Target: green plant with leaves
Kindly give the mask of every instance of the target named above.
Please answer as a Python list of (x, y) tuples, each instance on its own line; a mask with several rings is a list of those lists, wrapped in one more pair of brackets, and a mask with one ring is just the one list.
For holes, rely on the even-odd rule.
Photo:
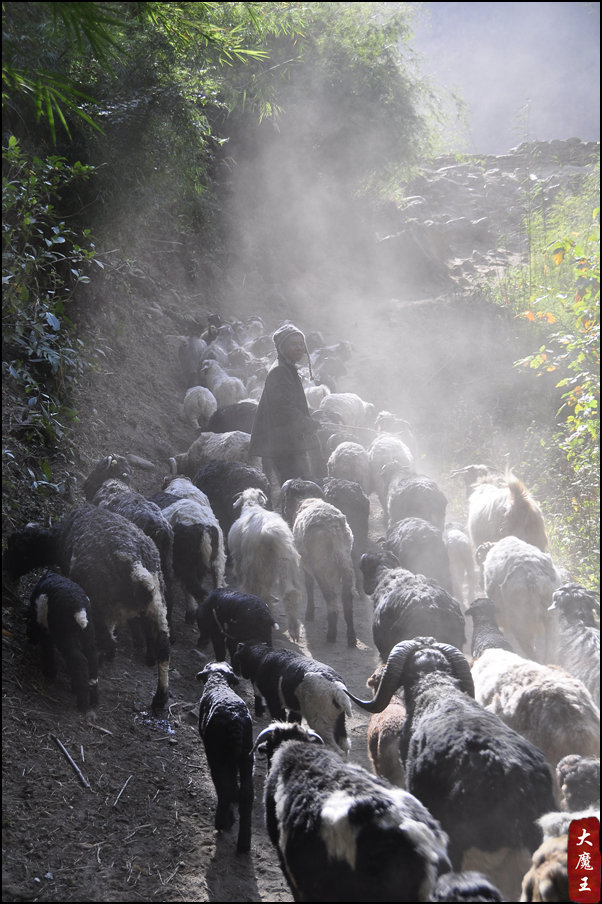
[(83, 342), (76, 336), (68, 311), (69, 300), (78, 284), (89, 282), (86, 270), (88, 262), (95, 259), (95, 250), (88, 231), (78, 232), (58, 216), (56, 208), (63, 192), (68, 192), (73, 184), (89, 178), (94, 171), (92, 167), (79, 164), (69, 165), (60, 157), (28, 158), (21, 149), (17, 140), (12, 135), (3, 151), (2, 343), (2, 374), (11, 376), (25, 397), (25, 405), (19, 427), (27, 432), (39, 432), (47, 442), (54, 443), (64, 436), (65, 423), (76, 414), (65, 402), (73, 383), (81, 374), (83, 366)]
[[(564, 502), (564, 518), (575, 545), (579, 547), (578, 561), (580, 570), (590, 581), (595, 580), (599, 558), (599, 385), (600, 291), (599, 208), (595, 208), (589, 222), (564, 224), (572, 227), (568, 235), (552, 241), (542, 253), (547, 271), (559, 270), (558, 274), (547, 281), (556, 287), (531, 298), (531, 308), (520, 315), (537, 325), (545, 340), (537, 352), (516, 362), (516, 366), (532, 369), (538, 376), (548, 373), (558, 374), (556, 388), (562, 391), (562, 405), (557, 414), (561, 429), (554, 434), (553, 441), (564, 462), (556, 461), (560, 494)], [(566, 545), (567, 531), (557, 525), (556, 529)]]

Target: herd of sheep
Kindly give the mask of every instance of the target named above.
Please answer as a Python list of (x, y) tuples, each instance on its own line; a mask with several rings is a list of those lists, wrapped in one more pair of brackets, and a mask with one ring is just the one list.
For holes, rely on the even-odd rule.
[[(178, 362), (186, 390), (182, 414), (199, 433), (189, 450), (170, 459), (171, 476), (150, 500), (134, 491), (127, 459), (113, 453), (98, 462), (82, 487), (86, 499), (53, 528), (29, 525), (9, 537), (3, 567), (13, 581), (37, 568), (50, 568), (35, 585), (27, 612), (29, 640), (41, 644), (43, 675), (56, 677), (55, 647), (64, 659), (80, 711), (99, 702), (99, 663), (115, 656), (115, 627), (126, 622), (159, 675), (152, 708), (166, 707), (174, 604), (183, 593), (187, 622), (199, 627), (198, 646), (212, 645), (215, 657), (196, 677), (204, 684), (198, 723), (217, 797), (216, 830), (229, 830), (239, 815), (238, 852), (250, 851), (254, 755), (267, 756), (264, 820), (295, 901), (495, 901), (520, 900), (568, 900), (567, 833), (571, 817), (599, 814), (599, 606), (593, 594), (558, 569), (549, 554), (543, 516), (535, 500), (516, 477), (471, 464), (457, 473), (466, 481), (468, 524), (446, 521), (447, 500), (433, 479), (416, 471), (418, 445), (407, 422), (335, 386), (352, 352), (348, 342), (327, 346), (319, 333), (307, 337), (316, 386), (303, 376), (320, 446), (312, 454), (313, 481), (290, 479), (280, 488), (269, 464), (249, 456), (249, 437), (257, 404), (275, 350), (260, 318), (227, 324), (212, 314), (203, 337), (181, 337)], [(336, 643), (339, 587), (348, 646), (355, 647), (354, 602), (362, 591), (373, 599), (373, 642), (382, 663), (368, 681), (374, 698), (360, 701), (330, 665), (272, 643), (273, 632), (286, 629), (293, 645), (315, 613), (315, 582), (325, 600), (328, 643)], [(371, 713), (367, 747), (375, 775), (352, 762), (346, 726), (352, 702)], [(268, 710), (273, 722), (253, 740), (253, 719), (236, 688), (242, 678), (252, 680), (256, 717)], [(379, 547), (367, 542), (372, 493), (387, 532)], [(471, 625), (471, 655), (466, 654), (466, 624)]]

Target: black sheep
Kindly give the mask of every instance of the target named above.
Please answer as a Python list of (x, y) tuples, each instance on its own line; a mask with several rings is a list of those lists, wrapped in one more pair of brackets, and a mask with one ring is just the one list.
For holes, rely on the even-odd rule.
[(249, 852), (251, 844), (251, 824), (254, 795), (253, 782), (253, 747), (252, 720), (245, 702), (231, 689), (240, 683), (229, 665), (222, 663), (209, 663), (196, 677), (205, 684), (199, 707), (199, 727), (218, 800), (215, 818), (215, 828), (219, 831), (225, 831), (231, 828), (235, 820), (234, 803), (239, 804), (239, 829), (237, 849), (240, 854)]
[(54, 650), (55, 646), (64, 658), (71, 678), (71, 688), (77, 697), (77, 708), (83, 711), (98, 703), (98, 660), (95, 643), (95, 634), (90, 601), (81, 587), (71, 580), (49, 571), (36, 584), (32, 592), (27, 613), (27, 635), (30, 642), (42, 645), (42, 670), (44, 677), (51, 681), (56, 677)]
[(127, 486), (131, 484), (131, 470), (128, 462), (125, 457), (118, 455), (108, 455), (98, 462), (88, 476), (83, 485), (83, 490), (85, 497), (88, 502), (92, 502), (95, 495), (102, 485), (108, 480), (114, 479), (119, 481)]
[(397, 558), (401, 567), (435, 581), (452, 595), (452, 582), (448, 552), (441, 531), (422, 518), (416, 517), (408, 517), (392, 525), (388, 532), (385, 548), (393, 553)]
[(203, 429), (203, 432), (224, 433), (234, 431), (240, 431), (251, 434), (258, 405), (257, 401), (249, 400), (244, 400), (234, 404), (221, 407), (211, 416)]
[(219, 461), (215, 460), (210, 462), (197, 472), (193, 480), (194, 485), (207, 495), (213, 511), (220, 525), (226, 539), (230, 529), (240, 514), (240, 509), (234, 509), (234, 503), (241, 492), (251, 487), (255, 487), (262, 490), (268, 500), (266, 508), (272, 512), (271, 487), (264, 473), (255, 468), (237, 461)]
[(502, 902), (506, 900), (499, 891), (484, 874), (474, 871), (466, 871), (461, 873), (449, 872), (440, 875), (427, 901), (433, 902)]
[(198, 646), (204, 646), (211, 640), (216, 660), (223, 661), (226, 657), (226, 648), (233, 660), (239, 643), (247, 642), (272, 646), (272, 628), (279, 628), (265, 602), (258, 597), (250, 594), (225, 588), (219, 588), (212, 591), (203, 603), (197, 607), (196, 617), (199, 633)]
[(282, 486), (280, 496), (281, 514), (288, 525), (292, 530), (300, 502), (304, 499), (311, 498), (315, 498), (324, 499), (324, 494), (320, 485), (314, 481), (308, 480), (301, 478), (293, 478), (286, 481)]
[(414, 474), (410, 472), (397, 462), (390, 462), (383, 467), (384, 488), (387, 493), (387, 503), (388, 519), (390, 525), (409, 517), (418, 517), (427, 520), (442, 532), (445, 528), (445, 516), (447, 504), (447, 499), (434, 480), (424, 475)]
[(381, 556), (366, 554), (360, 560), (360, 568), (364, 576), (364, 589), (371, 595), (375, 609), (373, 617), (373, 636), (374, 642), (384, 663), (395, 644), (427, 633), (441, 642), (450, 644), (461, 649), (465, 642), (465, 622), (460, 605), (451, 595), (436, 582), (421, 575), (416, 575), (402, 568), (389, 568), (391, 552)]
[(473, 620), (473, 630), (471, 646), (471, 653), (474, 658), (478, 658), (488, 649), (501, 649), (510, 652), (514, 652), (512, 646), (497, 625), (495, 614), (499, 609), (490, 599), (483, 597), (474, 600), (464, 614), (466, 616), (471, 616)]

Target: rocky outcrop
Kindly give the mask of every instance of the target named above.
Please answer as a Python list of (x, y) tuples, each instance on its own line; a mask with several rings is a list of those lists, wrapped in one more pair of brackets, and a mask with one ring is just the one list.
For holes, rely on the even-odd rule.
[(398, 205), (388, 202), (377, 211), (374, 224), (377, 238), (376, 261), (396, 280), (433, 278), (437, 281), (451, 281), (461, 288), (467, 287), (477, 270), (486, 275), (493, 275), (508, 264), (516, 262), (526, 250), (524, 221), (527, 211), (547, 210), (563, 190), (575, 189), (599, 159), (600, 145), (596, 142), (584, 142), (577, 138), (545, 142), (525, 142), (502, 156), (440, 157), (422, 171), (407, 187), (407, 195)]

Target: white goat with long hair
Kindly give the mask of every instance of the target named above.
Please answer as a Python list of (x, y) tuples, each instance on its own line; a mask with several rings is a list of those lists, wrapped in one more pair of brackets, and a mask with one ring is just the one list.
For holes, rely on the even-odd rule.
[(279, 514), (266, 510), (267, 498), (259, 488), (250, 488), (243, 491), (234, 503), (234, 508), (241, 508), (240, 518), (232, 525), (228, 535), (228, 544), (236, 576), (245, 591), (261, 598), (269, 607), (272, 612), (275, 598), (272, 594), (273, 587), (277, 591), (287, 613), (289, 633), (295, 641), (299, 636), (299, 624), (298, 609), (302, 594), (301, 573), (301, 560), (296, 548), (290, 528)]

